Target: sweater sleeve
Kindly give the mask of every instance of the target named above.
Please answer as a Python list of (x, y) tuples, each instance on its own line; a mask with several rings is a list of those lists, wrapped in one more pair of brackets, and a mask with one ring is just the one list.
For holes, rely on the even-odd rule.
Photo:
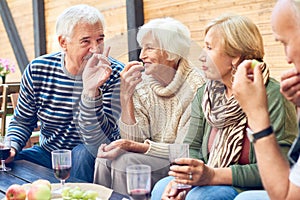
[[(268, 103), (270, 117), (278, 143), (284, 156), (286, 156), (289, 149), (298, 132), (296, 113), (295, 106), (284, 98), (279, 91), (279, 84), (275, 84), (274, 80), (270, 79), (266, 89), (267, 89)], [(262, 185), (256, 161), (253, 145), (251, 143), (250, 154), (250, 162), (253, 164), (245, 165), (231, 165), (232, 173), (233, 186), (240, 187), (262, 187)]]
[(18, 104), (15, 110), (14, 115), (9, 125), (8, 129), (7, 136), (11, 137), (11, 146), (19, 152), (26, 144), (31, 135), (33, 130), (37, 123), (36, 106), (34, 97), (33, 86), (33, 81), (31, 69), (31, 64), (29, 64), (25, 70), (21, 80), (19, 96), (18, 100)]
[(121, 110), (120, 103), (120, 73), (123, 68), (123, 64), (111, 59), (112, 66), (111, 66), (113, 70), (109, 80), (100, 88), (100, 95), (94, 99), (86, 98), (82, 96), (80, 104), (80, 112), (78, 118), (79, 126), (81, 130), (80, 132), (83, 139), (84, 143), (90, 146), (95, 148), (95, 152), (100, 144), (109, 142), (120, 138), (119, 129), (117, 124), (117, 120), (119, 119)]
[(203, 117), (204, 117), (201, 105), (203, 93), (203, 92), (205, 85), (198, 89), (198, 90), (192, 102), (191, 118), (189, 127), (188, 132), (184, 140), (184, 143), (188, 143), (190, 145), (189, 149), (189, 153), (191, 158), (203, 159), (203, 153), (201, 150), (203, 140), (204, 130), (204, 124)]

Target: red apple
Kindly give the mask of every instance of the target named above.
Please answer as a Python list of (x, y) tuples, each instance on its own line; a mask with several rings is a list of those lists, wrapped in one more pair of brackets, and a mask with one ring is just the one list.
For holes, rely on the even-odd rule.
[(6, 199), (9, 200), (25, 200), (26, 198), (26, 191), (22, 186), (17, 184), (14, 184), (12, 185), (7, 189), (6, 194)]

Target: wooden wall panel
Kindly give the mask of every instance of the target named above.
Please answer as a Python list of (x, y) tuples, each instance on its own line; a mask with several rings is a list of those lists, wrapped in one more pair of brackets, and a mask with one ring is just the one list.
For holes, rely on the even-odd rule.
[[(94, 6), (101, 11), (105, 18), (106, 29), (105, 30), (106, 39), (108, 44), (112, 45), (111, 51), (111, 55), (127, 63), (127, 39), (126, 35), (127, 30), (126, 13), (126, 0), (71, 0), (67, 1), (55, 0), (45, 0), (45, 18), (47, 41), (47, 51), (48, 53), (56, 51), (59, 49), (55, 32), (55, 23), (58, 16), (63, 10), (70, 6), (83, 3)], [(34, 41), (32, 7), (32, 0), (6, 0), (11, 11), (27, 55), (29, 60), (34, 59)], [(2, 20), (0, 20), (0, 58), (8, 58), (17, 64), (16, 60), (3, 24)], [(16, 73), (12, 73), (7, 76), (7, 82), (18, 82), (22, 77), (18, 69)], [(122, 47), (119, 47), (121, 43)]]
[[(271, 68), (271, 75), (279, 80), (280, 74), (286, 69), (291, 66), (286, 63), (285, 57), (282, 45), (274, 41), (274, 36), (273, 38), (270, 22), (271, 12), (277, 0), (238, 0), (240, 1), (232, 0), (192, 0), (187, 1), (179, 0), (164, 0), (160, 1), (144, 0), (145, 21), (147, 22), (151, 19), (161, 17), (172, 17), (182, 22), (190, 29), (194, 45), (198, 45), (197, 49), (203, 46), (204, 30), (205, 25), (212, 19), (223, 13), (234, 13), (244, 15), (248, 17), (256, 23), (264, 39), (265, 51), (265, 60)], [(197, 50), (193, 50), (194, 54), (200, 52)], [(193, 55), (193, 57), (197, 57), (197, 55)]]
[[(270, 24), (270, 18), (272, 9), (275, 4), (276, 0), (175, 0), (162, 0), (158, 1), (148, 0), (144, 0), (144, 13), (146, 22), (153, 18), (164, 17), (172, 17), (179, 20), (189, 27), (193, 40), (192, 57), (194, 63), (198, 64), (197, 58), (203, 45), (203, 34), (204, 28), (208, 21), (223, 13), (228, 12), (240, 14), (247, 16), (255, 22), (259, 28), (263, 36), (265, 47), (265, 60), (271, 68), (271, 73), (275, 78), (279, 79), (281, 72), (291, 65), (286, 64), (283, 48), (280, 44), (274, 41)], [(58, 15), (66, 8), (76, 4), (83, 3), (95, 6), (102, 12), (105, 17), (106, 23), (105, 36), (106, 34), (106, 44), (112, 46), (111, 55), (126, 63), (127, 61), (127, 34), (126, 11), (126, 0), (70, 0), (66, 1), (56, 0), (45, 0), (45, 6), (46, 27), (47, 39), (47, 52), (58, 51), (58, 45), (56, 41), (55, 28), (55, 22)], [(34, 48), (32, 12), (32, 0), (7, 0), (26, 51), (29, 60), (34, 59)], [(0, 19), (0, 57), (8, 58), (16, 62), (16, 61), (2, 22)], [(16, 81), (20, 80), (20, 74), (17, 72), (8, 76), (8, 81)]]

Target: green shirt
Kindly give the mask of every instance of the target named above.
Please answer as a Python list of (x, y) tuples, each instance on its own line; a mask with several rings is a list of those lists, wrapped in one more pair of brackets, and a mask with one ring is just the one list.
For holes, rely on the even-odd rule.
[[(267, 92), (269, 112), (271, 121), (277, 140), (284, 155), (286, 155), (290, 147), (298, 132), (296, 109), (294, 105), (283, 97), (279, 90), (280, 88), (278, 81), (274, 79), (270, 78), (267, 84), (266, 90)], [(205, 85), (199, 88), (192, 104), (191, 119), (188, 133), (184, 140), (184, 143), (190, 143), (190, 157), (200, 159), (207, 163), (209, 155), (208, 152), (208, 141), (212, 128), (205, 118), (204, 115), (201, 104)], [(249, 158), (250, 164), (245, 165), (235, 164), (230, 166), (232, 173), (232, 186), (239, 190), (260, 189), (262, 188), (262, 184), (256, 162), (255, 154), (253, 145), (251, 144), (249, 152)]]

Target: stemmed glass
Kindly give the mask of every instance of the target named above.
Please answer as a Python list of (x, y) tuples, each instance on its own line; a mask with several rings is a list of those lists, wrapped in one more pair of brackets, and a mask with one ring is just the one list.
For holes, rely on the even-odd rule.
[(5, 160), (9, 157), (10, 153), (11, 143), (11, 139), (9, 137), (1, 136), (0, 137), (0, 156), (1, 162), (0, 171), (9, 171), (12, 169), (10, 168), (5, 166)]
[(61, 182), (61, 186), (60, 191), (64, 186), (65, 180), (67, 180), (69, 178), (72, 164), (71, 154), (71, 150), (66, 150), (62, 149), (64, 150), (54, 150), (51, 152), (52, 160), (52, 169), (53, 167), (55, 177)]
[(137, 164), (138, 165), (133, 165), (129, 166), (126, 168), (127, 180), (127, 190), (130, 196), (130, 200), (146, 200), (150, 199), (151, 181), (151, 168), (149, 165)]
[[(180, 165), (176, 163), (175, 164), (175, 159), (180, 158), (188, 158), (189, 156), (189, 144), (169, 144), (169, 156), (170, 166), (175, 165)], [(183, 184), (177, 184), (177, 189), (182, 189), (191, 188), (191, 185)]]

